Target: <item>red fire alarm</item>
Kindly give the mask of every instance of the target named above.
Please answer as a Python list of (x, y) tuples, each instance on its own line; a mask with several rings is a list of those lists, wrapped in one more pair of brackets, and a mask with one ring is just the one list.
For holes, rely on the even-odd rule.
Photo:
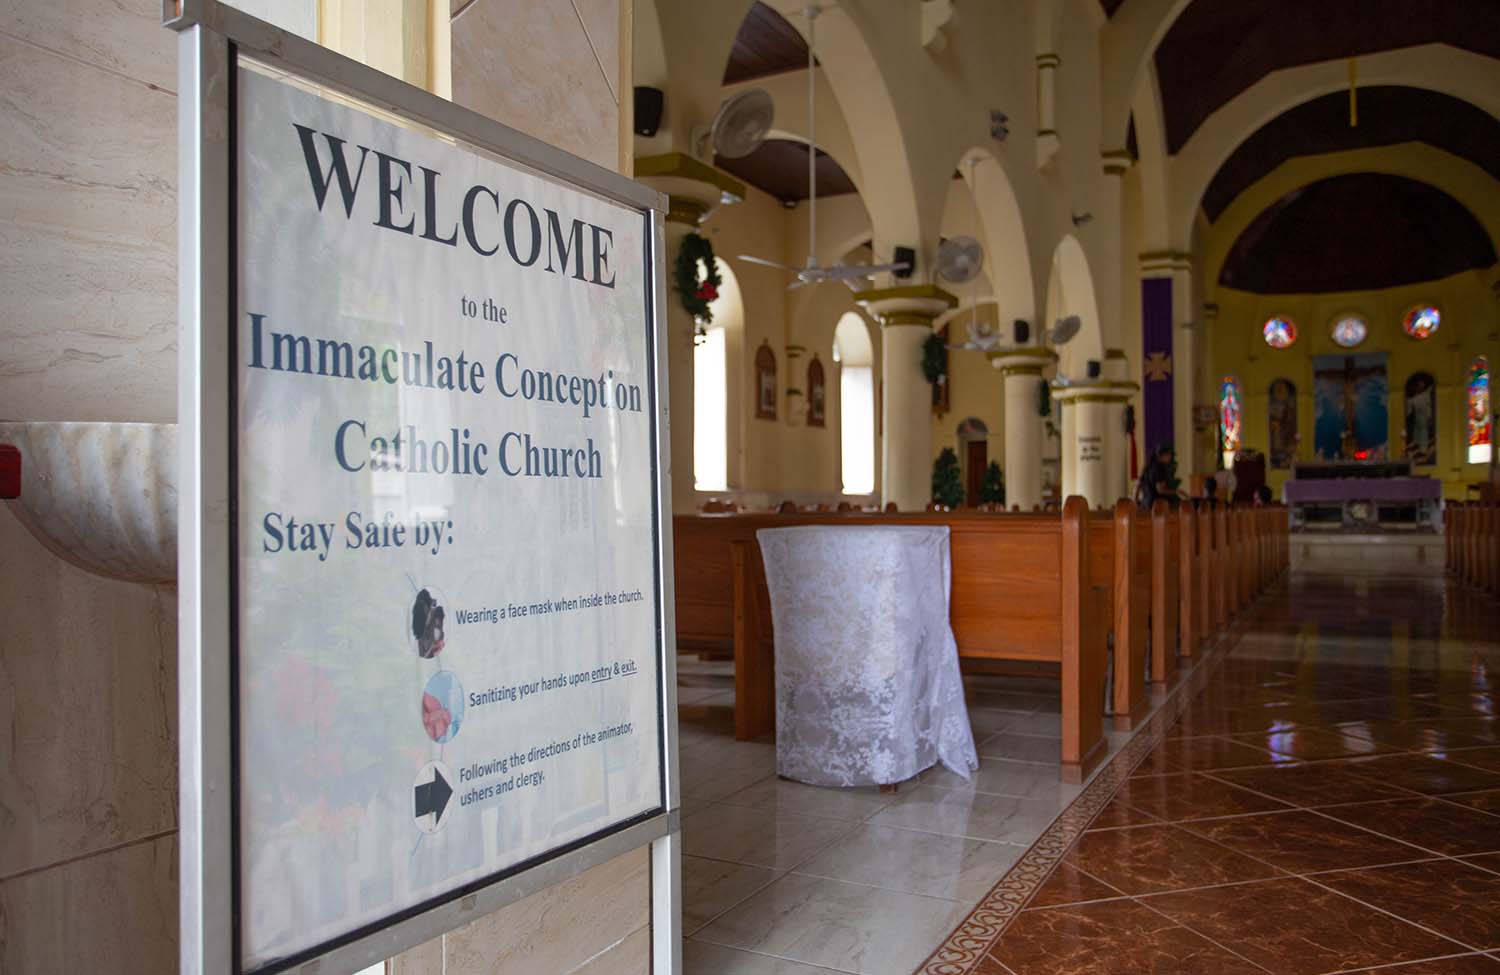
[(0, 444), (0, 499), (11, 500), (19, 498), (21, 493), (21, 454), (18, 448), (9, 444)]

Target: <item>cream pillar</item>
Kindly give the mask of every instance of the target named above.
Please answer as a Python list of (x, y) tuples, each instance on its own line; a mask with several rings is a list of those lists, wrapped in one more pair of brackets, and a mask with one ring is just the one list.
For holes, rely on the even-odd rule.
[(1060, 469), (1061, 474), (1060, 495), (1060, 502), (1075, 494), (1080, 494), (1078, 476), (1075, 411), (1070, 408), (1070, 397), (1058, 395), (1059, 389), (1053, 385), (1053, 408), (1057, 412), (1060, 440)]
[(1056, 123), (1056, 74), (1061, 59), (1056, 53), (1044, 53), (1037, 56), (1037, 122), (1038, 126), (1036, 144), (1038, 168), (1043, 168), (1056, 156), (1060, 148), (1060, 139)]
[(1044, 370), (1058, 359), (1056, 353), (1044, 347), (1018, 347), (989, 353), (991, 365), (1002, 373), (1005, 433), (1004, 472), (1007, 506), (1018, 506), (1025, 512), (1042, 501), (1042, 477), (1043, 421), (1039, 409)]
[[(1106, 484), (1107, 504), (1111, 505), (1116, 498), (1133, 496), (1129, 464), (1130, 438), (1125, 431), (1125, 415), (1130, 400), (1139, 389), (1139, 384), (1127, 380), (1128, 364), (1124, 351), (1117, 349), (1107, 349), (1103, 366), (1103, 376), (1115, 396), (1106, 403), (1106, 438), (1104, 443), (1106, 467)], [(1136, 436), (1139, 449), (1140, 419), (1138, 415)]]
[(1110, 458), (1112, 453), (1119, 453), (1124, 444), (1123, 427), (1123, 407), (1130, 393), (1111, 380), (1082, 383), (1056, 383), (1052, 386), (1054, 402), (1062, 405), (1062, 460), (1064, 497), (1075, 494), (1085, 498), (1091, 507), (1111, 507), (1118, 498), (1125, 495), (1111, 478), (1121, 477)]
[(933, 285), (917, 285), (861, 291), (854, 298), (882, 325), (882, 489), (884, 502), (894, 501), (902, 511), (922, 511), (931, 498), (931, 476), (933, 460), (931, 387), (921, 370), (922, 346), (931, 334), (934, 318), (957, 305), (958, 297)]
[(695, 229), (704, 216), (720, 203), (726, 192), (741, 200), (745, 193), (744, 184), (688, 155), (672, 153), (635, 160), (636, 178), (669, 195), (670, 203), (665, 225), (667, 274), (666, 315), (668, 362), (668, 430), (663, 434), (669, 437), (673, 512), (686, 513), (697, 509), (694, 474), (693, 379), (695, 323), (671, 286), (672, 267), (684, 238)]

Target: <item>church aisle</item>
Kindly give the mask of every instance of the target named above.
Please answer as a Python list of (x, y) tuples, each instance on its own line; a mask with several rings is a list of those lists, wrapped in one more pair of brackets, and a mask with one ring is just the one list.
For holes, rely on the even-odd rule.
[[(1392, 975), (1500, 975), (1500, 604), (1439, 577), (1295, 575), (1251, 608), (1227, 652), (1169, 727), (1166, 714), (1120, 754), (1059, 822), (1089, 806), (1100, 810), (1062, 855), (1037, 891), (1014, 869), (918, 971), (951, 975), (1146, 975), (1314, 975), (1378, 971)], [(1046, 863), (1044, 846), (1055, 827), (1024, 858)], [(1089, 804), (1089, 795), (1118, 781), (1114, 796)]]

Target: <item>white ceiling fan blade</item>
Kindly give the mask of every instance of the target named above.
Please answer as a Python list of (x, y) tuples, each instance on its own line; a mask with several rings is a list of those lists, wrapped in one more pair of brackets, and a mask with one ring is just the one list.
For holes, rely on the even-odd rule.
[(789, 284), (786, 290), (790, 291), (798, 289), (811, 284), (819, 283), (820, 280), (803, 278), (799, 279)]
[(880, 273), (904, 270), (909, 266), (906, 262), (893, 263), (876, 265), (849, 265), (830, 269), (830, 273), (839, 278), (862, 277), (871, 277)]
[(749, 255), (737, 255), (738, 260), (783, 270), (796, 272), (801, 269), (778, 262)]

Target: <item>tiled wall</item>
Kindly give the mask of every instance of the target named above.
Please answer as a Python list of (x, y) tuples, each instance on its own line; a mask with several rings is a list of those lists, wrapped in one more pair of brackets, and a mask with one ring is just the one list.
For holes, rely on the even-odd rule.
[[(0, 420), (173, 421), (175, 417), (175, 53), (172, 35), (160, 27), (158, 0), (27, 0), (0, 6), (0, 308)], [(63, 972), (171, 972), (177, 969), (176, 735), (176, 600), (172, 590), (109, 582), (74, 569), (42, 549), (8, 512), (0, 514), (0, 797), (0, 972), (17, 975)], [(623, 0), (476, 0), (453, 25), (455, 99), (613, 169), (620, 164), (620, 22)], [(398, 975), (453, 973), (639, 975), (649, 968), (649, 862), (638, 850), (405, 955), (391, 966)]]

